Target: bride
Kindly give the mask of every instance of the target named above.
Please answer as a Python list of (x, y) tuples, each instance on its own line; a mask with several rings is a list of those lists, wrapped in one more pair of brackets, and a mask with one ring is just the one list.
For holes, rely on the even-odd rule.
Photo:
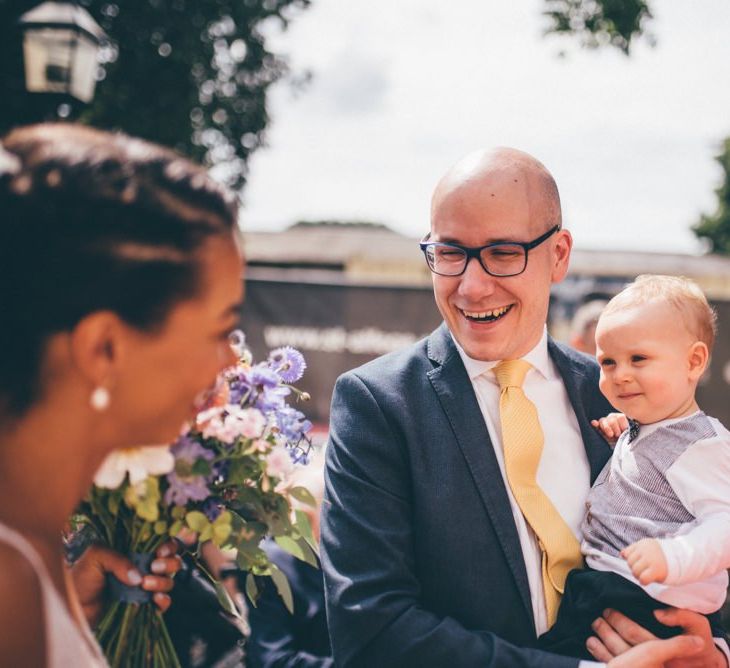
[[(90, 485), (96, 469), (111, 450), (143, 444), (172, 442), (193, 410), (196, 396), (211, 384), (219, 371), (234, 362), (227, 336), (237, 323), (242, 297), (242, 258), (235, 240), (236, 203), (232, 195), (210, 180), (204, 170), (174, 153), (141, 140), (67, 124), (47, 124), (15, 129), (0, 142), (0, 292), (1, 298), (0, 361), (0, 655), (4, 666), (104, 666), (104, 660), (92, 637), (63, 560), (61, 534), (64, 524)], [(139, 573), (124, 576), (131, 583), (138, 583)]]

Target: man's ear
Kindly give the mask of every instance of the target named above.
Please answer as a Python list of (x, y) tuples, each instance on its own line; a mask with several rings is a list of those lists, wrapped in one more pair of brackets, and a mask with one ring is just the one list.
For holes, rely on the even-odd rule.
[(698, 381), (706, 369), (709, 361), (709, 350), (706, 344), (700, 341), (697, 341), (690, 346), (688, 353), (688, 364), (690, 381)]
[(73, 362), (78, 370), (88, 381), (91, 388), (102, 387), (109, 389), (113, 386), (117, 368), (122, 357), (125, 325), (116, 314), (110, 311), (98, 311), (88, 315), (78, 322), (70, 334), (70, 351)]
[(563, 280), (568, 271), (570, 255), (573, 243), (572, 236), (568, 230), (562, 229), (556, 233), (556, 237), (553, 248), (553, 266), (551, 278), (552, 283), (557, 283)]

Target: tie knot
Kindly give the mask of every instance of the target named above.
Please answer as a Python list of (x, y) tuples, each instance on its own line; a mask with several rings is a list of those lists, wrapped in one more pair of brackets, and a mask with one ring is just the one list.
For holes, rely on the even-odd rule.
[(501, 362), (492, 369), (494, 373), (501, 390), (510, 387), (516, 387), (521, 388), (527, 373), (532, 366), (530, 363), (522, 359), (506, 360)]

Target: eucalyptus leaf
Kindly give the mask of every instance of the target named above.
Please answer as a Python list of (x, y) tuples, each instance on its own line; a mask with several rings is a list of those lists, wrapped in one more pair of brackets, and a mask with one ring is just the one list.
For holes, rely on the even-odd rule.
[(226, 589), (221, 582), (214, 580), (213, 583), (218, 600), (225, 611), (230, 614), (239, 619), (241, 619), (240, 613), (234, 602)]
[(257, 606), (257, 602), (260, 592), (255, 576), (249, 572), (246, 579), (245, 589), (247, 597), (255, 608)]
[(288, 581), (285, 575), (275, 564), (271, 564), (271, 577), (284, 604), (288, 611), (292, 614), (294, 609), (292, 592)]
[(298, 559), (307, 563), (315, 568), (319, 568), (318, 560), (314, 552), (305, 540), (301, 538), (297, 540), (287, 536), (279, 536), (275, 538), (276, 543), (284, 550)]
[(315, 499), (311, 493), (307, 488), (300, 486), (296, 486), (289, 490), (291, 496), (302, 503), (310, 506), (313, 508), (317, 508), (317, 503)]
[(315, 554), (319, 555), (319, 551), (317, 542), (314, 537), (312, 530), (311, 523), (308, 516), (304, 511), (297, 509), (295, 512), (295, 526), (301, 535), (315, 553)]

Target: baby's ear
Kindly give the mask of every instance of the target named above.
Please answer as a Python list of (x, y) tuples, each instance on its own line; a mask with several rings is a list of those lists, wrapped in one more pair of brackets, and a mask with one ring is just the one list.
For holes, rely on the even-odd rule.
[(693, 380), (699, 380), (708, 365), (709, 359), (709, 351), (707, 346), (704, 342), (696, 341), (690, 348), (688, 352), (688, 361), (690, 378)]

